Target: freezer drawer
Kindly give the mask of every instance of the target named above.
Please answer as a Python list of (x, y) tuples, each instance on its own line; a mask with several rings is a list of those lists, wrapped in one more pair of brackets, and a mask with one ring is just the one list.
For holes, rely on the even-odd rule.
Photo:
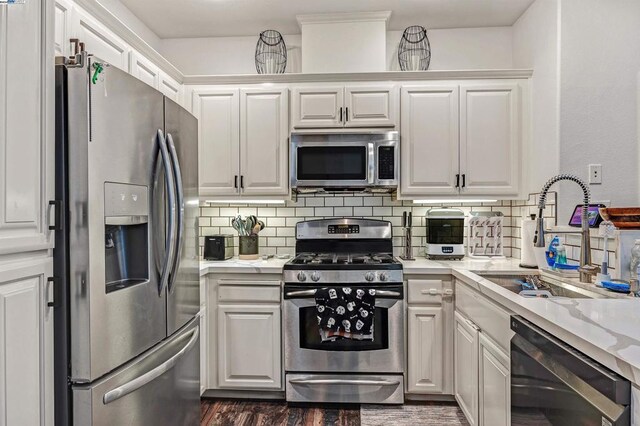
[(200, 363), (199, 334), (200, 330), (199, 323), (200, 317), (196, 318), (174, 335), (113, 373), (89, 385), (72, 387), (74, 424), (79, 425), (105, 426), (120, 425), (154, 426), (161, 425), (194, 425), (199, 423), (200, 405), (199, 367)]
[(291, 402), (356, 403), (391, 404), (404, 404), (404, 397), (403, 393), (404, 383), (402, 375), (368, 375), (336, 374), (332, 375), (320, 374), (286, 374), (286, 401)]

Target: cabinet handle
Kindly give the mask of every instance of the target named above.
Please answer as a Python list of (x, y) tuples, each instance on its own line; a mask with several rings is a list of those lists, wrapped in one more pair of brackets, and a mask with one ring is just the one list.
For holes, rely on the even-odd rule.
[(476, 324), (469, 320), (465, 318), (465, 322), (473, 329), (478, 332), (481, 332), (481, 330)]
[(58, 231), (62, 231), (62, 202), (59, 200), (49, 200), (49, 209), (52, 205), (54, 208), (54, 224), (48, 226), (48, 230)]
[(345, 123), (348, 122), (349, 117), (348, 108), (347, 106), (345, 109)]
[(462, 188), (466, 187), (466, 174), (462, 174)]
[(445, 297), (454, 295), (453, 294), (453, 290), (451, 289), (439, 290), (435, 288), (430, 288), (432, 289), (425, 289), (421, 291), (421, 294), (426, 295), (434, 296), (439, 295), (441, 295)]
[(240, 188), (243, 189), (244, 189), (244, 177), (242, 174), (240, 177)]
[(456, 183), (455, 187), (458, 188), (460, 187), (460, 174), (456, 174)]
[[(47, 283), (49, 286), (49, 284), (53, 287), (53, 291), (52, 300), (47, 302), (47, 307), (49, 307), (53, 308), (57, 307), (56, 303), (56, 288), (59, 287), (55, 284), (59, 282), (59, 277), (48, 277), (47, 279)], [(47, 299), (48, 300), (48, 297), (49, 293), (50, 292), (46, 291)]]
[(234, 178), (234, 188), (237, 189), (238, 189), (238, 175), (235, 175)]
[(343, 109), (344, 108), (340, 107), (339, 112), (339, 122), (342, 122), (343, 120)]

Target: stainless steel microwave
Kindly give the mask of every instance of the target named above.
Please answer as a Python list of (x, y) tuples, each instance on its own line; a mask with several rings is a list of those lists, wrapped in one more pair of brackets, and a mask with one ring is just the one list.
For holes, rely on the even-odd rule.
[(378, 189), (391, 191), (397, 188), (399, 179), (398, 167), (399, 155), (399, 135), (397, 131), (372, 132), (355, 133), (292, 133), (291, 138), (290, 160), (291, 186), (296, 191), (317, 189), (332, 190), (369, 190)]

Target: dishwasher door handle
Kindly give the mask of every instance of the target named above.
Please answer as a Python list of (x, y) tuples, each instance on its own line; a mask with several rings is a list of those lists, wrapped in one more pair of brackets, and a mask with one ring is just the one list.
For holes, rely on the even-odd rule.
[(366, 380), (350, 379), (352, 380), (344, 379), (292, 379), (288, 382), (292, 384), (309, 385), (347, 385), (370, 386), (396, 386), (400, 384), (400, 381), (396, 380)]

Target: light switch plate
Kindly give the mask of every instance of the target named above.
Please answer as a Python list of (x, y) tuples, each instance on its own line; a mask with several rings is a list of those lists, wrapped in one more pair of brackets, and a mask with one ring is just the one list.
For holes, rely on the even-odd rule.
[(589, 164), (589, 184), (602, 184), (602, 165), (600, 164)]

